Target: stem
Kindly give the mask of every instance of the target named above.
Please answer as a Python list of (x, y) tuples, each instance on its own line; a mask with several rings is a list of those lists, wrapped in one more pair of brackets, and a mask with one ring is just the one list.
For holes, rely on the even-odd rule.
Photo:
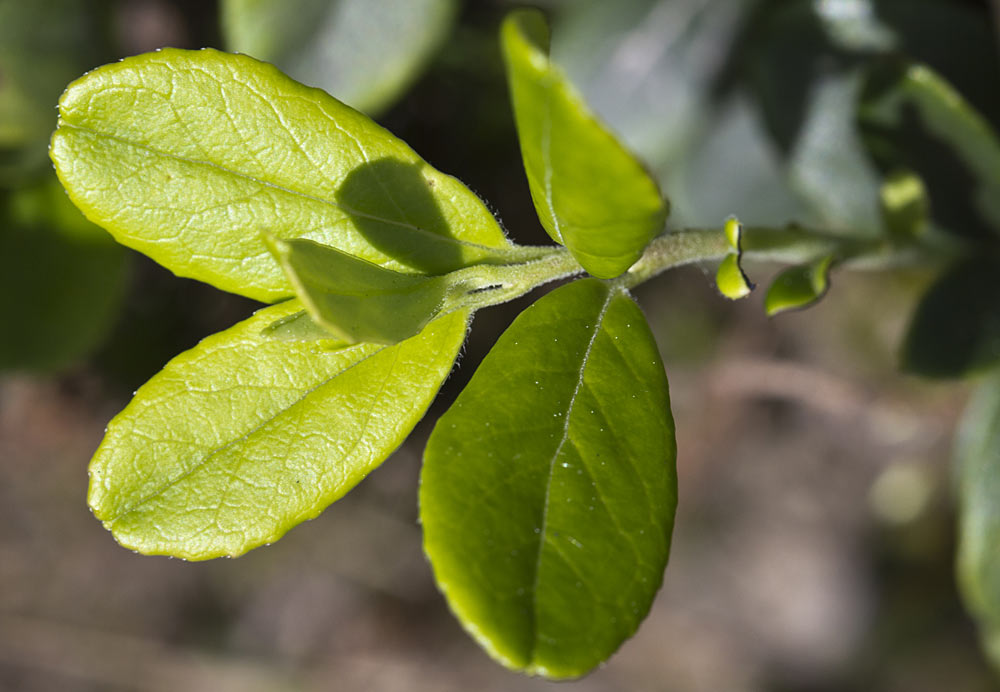
[[(879, 269), (950, 258), (959, 248), (942, 245), (931, 239), (920, 245), (913, 241), (895, 242), (888, 238), (871, 238), (821, 232), (794, 226), (784, 228), (764, 227), (744, 227), (742, 245), (744, 259), (792, 264), (808, 263), (831, 254), (842, 263), (858, 269)], [(453, 272), (452, 309), (477, 309), (509, 301), (525, 294), (542, 284), (585, 272), (566, 247), (544, 247), (519, 247), (511, 251), (510, 258), (519, 258), (508, 264), (480, 264)], [(663, 233), (651, 241), (640, 259), (623, 275), (613, 280), (628, 288), (632, 288), (671, 268), (698, 262), (722, 259), (732, 251), (721, 228), (709, 229), (690, 229)]]

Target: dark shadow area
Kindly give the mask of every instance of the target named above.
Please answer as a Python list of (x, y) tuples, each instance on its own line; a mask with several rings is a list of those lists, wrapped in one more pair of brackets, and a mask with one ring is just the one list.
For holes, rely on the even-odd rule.
[(357, 167), (347, 177), (337, 193), (336, 201), (350, 217), (359, 232), (377, 249), (405, 265), (419, 271), (430, 274), (446, 273), (464, 265), (461, 249), (454, 241), (451, 230), (430, 190), (434, 183), (422, 175), (417, 164), (408, 164), (395, 159), (383, 158)]

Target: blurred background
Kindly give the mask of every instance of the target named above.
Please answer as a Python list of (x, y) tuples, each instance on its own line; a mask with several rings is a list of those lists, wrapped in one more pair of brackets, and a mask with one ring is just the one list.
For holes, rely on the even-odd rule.
[[(502, 330), (534, 296), (478, 314), (461, 365), (407, 443), (347, 497), (276, 544), (234, 560), (193, 563), (139, 556), (119, 547), (86, 508), (87, 464), (110, 417), (172, 356), (251, 313), (254, 303), (172, 275), (83, 220), (57, 185), (45, 152), (59, 95), (69, 81), (105, 62), (163, 46), (224, 48), (257, 56), (371, 114), (440, 170), (457, 176), (485, 199), (518, 243), (544, 243), (522, 171), (496, 38), (499, 21), (514, 4), (503, 0), (118, 0), (0, 0), (0, 690), (543, 690), (556, 686), (504, 671), (478, 649), (448, 612), (422, 554), (415, 495), (422, 449), (434, 420), (451, 402)], [(723, 300), (712, 286), (712, 267), (688, 267), (637, 289), (666, 362), (678, 432), (680, 504), (666, 581), (645, 624), (604, 667), (572, 686), (581, 690), (754, 691), (770, 692), (1000, 690), (955, 592), (951, 444), (969, 387), (898, 374), (898, 352), (907, 322), (934, 273), (917, 269), (872, 274), (835, 272), (831, 293), (815, 308), (767, 319), (759, 290), (739, 304)], [(867, 152), (854, 117), (863, 71), (872, 60), (901, 54), (931, 64), (995, 125), (1000, 124), (997, 8), (982, 0), (549, 0), (538, 3), (553, 19), (553, 53), (595, 109), (647, 163), (674, 204), (669, 226), (717, 226), (731, 213), (752, 224), (798, 223), (861, 235), (882, 232), (877, 195), (883, 172)], [(946, 176), (931, 192), (944, 225), (954, 209)], [(778, 267), (752, 265), (750, 277), (764, 286)]]

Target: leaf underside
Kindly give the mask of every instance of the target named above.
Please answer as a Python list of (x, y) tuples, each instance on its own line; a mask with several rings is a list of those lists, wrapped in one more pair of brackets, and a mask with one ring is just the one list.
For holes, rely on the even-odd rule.
[(641, 311), (624, 291), (587, 278), (555, 290), (524, 311), (499, 340), (450, 410), (439, 420), (428, 442), (421, 479), (420, 506), (426, 549), (437, 580), (458, 618), (490, 655), (511, 668), (558, 679), (583, 675), (611, 655), (636, 630), (660, 585), (668, 554), (676, 500), (675, 446), (666, 377), (653, 339)]
[(174, 359), (138, 391), (134, 399), (111, 423), (90, 467), (89, 503), (95, 514), (124, 546), (149, 554), (165, 554), (195, 560), (237, 555), (279, 538), (291, 527), (315, 516), (350, 489), (394, 451), (421, 418), (451, 368), (466, 333), (468, 313), (458, 311), (429, 324), (421, 334), (394, 346), (363, 344), (347, 348), (318, 341), (286, 341), (262, 336), (262, 329), (303, 309), (294, 299), (256, 312), (251, 318), (207, 339)]

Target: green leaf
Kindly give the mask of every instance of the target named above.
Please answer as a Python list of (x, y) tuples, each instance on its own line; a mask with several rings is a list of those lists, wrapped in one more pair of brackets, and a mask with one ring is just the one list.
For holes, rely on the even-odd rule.
[(588, 278), (554, 290), (523, 312), (501, 337), (449, 411), (438, 421), (426, 448), (419, 500), (427, 552), (437, 581), (462, 624), (493, 657), (509, 667), (554, 678), (581, 676), (612, 654), (643, 620), (660, 584), (668, 555), (676, 501), (675, 445), (667, 382), (653, 337), (640, 310), (623, 290)]
[(370, 114), (385, 108), (410, 84), (449, 31), (456, 9), (454, 0), (224, 0), (221, 7), (222, 26), (228, 48), (273, 63), (297, 80), (322, 88), (342, 101)]
[(631, 153), (598, 121), (557, 66), (547, 56), (548, 33), (544, 18), (538, 11), (524, 10), (512, 13), (503, 23), (501, 37), (521, 151), (536, 212), (550, 237), (567, 247), (586, 270), (598, 278), (611, 278), (624, 272), (636, 261), (651, 238), (663, 229), (668, 208), (655, 182)]
[(166, 554), (195, 560), (237, 555), (277, 539), (296, 524), (314, 517), (353, 487), (395, 450), (423, 415), (452, 366), (466, 332), (468, 313), (456, 312), (432, 323), (421, 334), (394, 346), (362, 344), (347, 348), (327, 348), (323, 342), (280, 341), (260, 335), (265, 326), (302, 309), (296, 300), (259, 310), (251, 318), (207, 339), (174, 359), (136, 393), (134, 400), (108, 425), (107, 433), (90, 466), (89, 503), (95, 514), (122, 545), (149, 554)]
[(930, 203), (938, 223), (954, 233), (995, 235), (1000, 232), (1000, 141), (983, 116), (976, 111), (943, 79), (925, 65), (888, 62), (877, 65), (869, 74), (858, 115), (869, 150), (875, 160), (885, 169), (904, 167), (913, 171), (924, 180), (930, 195)]
[(0, 343), (0, 369), (55, 371), (74, 364), (97, 346), (112, 326), (124, 297), (128, 274), (126, 251), (101, 229), (88, 222), (69, 201), (54, 176), (50, 174), (43, 182), (0, 195), (0, 312), (3, 316)]
[(1000, 262), (992, 258), (984, 257), (960, 262), (945, 272), (922, 298), (909, 327), (902, 353), (903, 367), (914, 373), (936, 377), (955, 377), (987, 369), (1000, 361), (1000, 280)]
[(167, 49), (99, 68), (70, 85), (60, 101), (60, 120), (50, 151), (61, 179), (73, 200), (91, 220), (107, 228), (121, 243), (138, 249), (175, 272), (265, 302), (292, 295), (291, 286), (261, 240), (263, 230), (283, 239), (308, 238), (389, 268), (440, 274), (475, 262), (500, 261), (511, 247), (490, 212), (466, 186), (430, 167), (404, 143), (366, 117), (320, 91), (292, 81), (274, 67), (245, 56), (217, 52)]
[(833, 255), (827, 255), (810, 264), (790, 267), (782, 271), (773, 281), (765, 298), (765, 311), (769, 317), (788, 310), (804, 308), (813, 304), (824, 296), (829, 287), (829, 273), (833, 259)]
[(347, 343), (367, 342), (389, 344), (397, 343), (417, 333), (444, 309), (450, 286), (447, 276), (432, 277), (395, 272), (308, 240), (270, 241), (272, 250), (315, 323), (338, 339)]
[(880, 189), (880, 207), (883, 223), (888, 232), (901, 239), (911, 239), (921, 235), (926, 231), (930, 214), (930, 203), (927, 189), (919, 176), (908, 170), (897, 170), (887, 176)]
[(958, 530), (957, 581), (965, 605), (979, 624), (982, 644), (993, 664), (1000, 669), (1000, 552), (995, 548), (1000, 540), (1000, 505), (996, 502), (1000, 493), (1000, 379), (995, 374), (978, 389), (963, 416), (955, 448), (955, 461), (958, 472)]
[(735, 252), (727, 255), (719, 265), (716, 275), (716, 285), (721, 294), (731, 300), (737, 300), (748, 296), (754, 287), (742, 269), (740, 262), (740, 254)]

